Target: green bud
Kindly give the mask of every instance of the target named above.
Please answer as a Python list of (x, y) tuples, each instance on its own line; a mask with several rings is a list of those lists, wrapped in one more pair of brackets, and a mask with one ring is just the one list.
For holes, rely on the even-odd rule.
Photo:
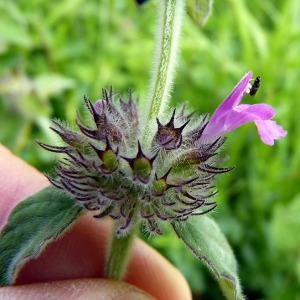
[(117, 155), (111, 150), (109, 150), (104, 152), (102, 157), (103, 163), (106, 169), (110, 170), (114, 170), (118, 166)]
[(151, 170), (151, 164), (149, 160), (144, 157), (136, 158), (133, 164), (133, 170), (136, 175), (140, 178), (145, 180), (146, 179), (150, 176)]
[(168, 186), (165, 180), (162, 178), (163, 179), (159, 179), (153, 183), (153, 194), (156, 195), (160, 195), (164, 194), (164, 193), (166, 190)]

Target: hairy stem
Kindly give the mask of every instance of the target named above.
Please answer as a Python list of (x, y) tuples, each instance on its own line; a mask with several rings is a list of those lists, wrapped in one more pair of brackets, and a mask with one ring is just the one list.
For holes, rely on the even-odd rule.
[(156, 117), (159, 117), (166, 106), (168, 102), (172, 85), (176, 63), (176, 59), (178, 50), (178, 43), (184, 10), (184, 0), (164, 0), (159, 2), (159, 19), (157, 31), (156, 43), (153, 62), (152, 77), (150, 83), (150, 88), (148, 94), (146, 106), (146, 115), (147, 125), (145, 128), (144, 135), (148, 140), (154, 132), (153, 128), (156, 129), (155, 121)]
[(125, 237), (118, 237), (115, 235), (113, 235), (113, 238), (110, 251), (108, 260), (106, 266), (105, 274), (105, 278), (109, 278), (117, 280), (122, 280), (125, 275), (126, 271), (126, 267), (127, 267), (130, 256), (131, 248), (132, 248), (135, 235), (135, 230), (131, 230)]

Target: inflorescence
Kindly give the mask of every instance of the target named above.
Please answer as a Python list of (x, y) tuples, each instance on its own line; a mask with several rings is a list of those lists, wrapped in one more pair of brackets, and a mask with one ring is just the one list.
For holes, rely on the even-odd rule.
[(192, 114), (185, 115), (185, 107), (177, 114), (175, 109), (166, 125), (157, 118), (157, 130), (150, 147), (144, 147), (142, 143), (140, 114), (137, 101), (133, 101), (131, 92), (127, 103), (120, 98), (116, 101), (111, 88), (110, 91), (104, 90), (102, 99), (93, 104), (85, 97), (85, 102), (92, 120), (93, 124), (89, 126), (78, 116), (76, 124), (81, 132), (75, 132), (68, 129), (58, 121), (53, 121), (54, 125), (51, 129), (57, 133), (65, 143), (65, 146), (53, 146), (38, 142), (42, 147), (52, 152), (66, 154), (59, 162), (56, 169), (57, 178), (48, 177), (52, 184), (59, 188), (67, 191), (87, 209), (95, 212), (94, 217), (99, 218), (109, 216), (117, 222), (118, 229), (117, 234), (125, 235), (137, 222), (142, 221), (151, 233), (162, 233), (159, 225), (161, 221), (184, 221), (191, 215), (197, 215), (206, 213), (214, 209), (217, 204), (211, 200), (216, 194), (216, 188), (211, 184), (217, 174), (228, 172), (233, 168), (219, 168), (217, 156), (218, 151), (225, 141), (225, 137), (220, 137), (210, 142), (200, 142), (201, 135), (208, 123), (208, 116), (200, 118), (196, 124), (192, 120)]
[(88, 210), (93, 211), (95, 218), (109, 217), (115, 220), (117, 227), (117, 235), (125, 235), (141, 221), (150, 233), (163, 234), (160, 226), (161, 222), (186, 221), (189, 216), (204, 214), (214, 209), (218, 203), (212, 201), (217, 192), (212, 184), (217, 174), (228, 172), (234, 168), (220, 167), (221, 159), (218, 151), (226, 139), (223, 135), (249, 121), (254, 121), (263, 142), (270, 145), (274, 145), (274, 140), (283, 137), (288, 133), (271, 119), (275, 114), (274, 108), (266, 104), (239, 104), (244, 94), (251, 90), (252, 72), (248, 72), (223, 103), (219, 107), (210, 119), (206, 116), (196, 118), (193, 113), (187, 114), (184, 105), (178, 114), (175, 108), (167, 121), (156, 119), (157, 127), (149, 145), (144, 136), (138, 102), (133, 100), (130, 92), (128, 101), (114, 95), (112, 89), (103, 91), (103, 97), (94, 104), (85, 96), (85, 102), (90, 117), (87, 125), (78, 114), (76, 121), (79, 131), (72, 131), (57, 121), (53, 121), (54, 127), (50, 128), (59, 135), (64, 142), (65, 146), (53, 146), (38, 142), (44, 149), (65, 155), (57, 164), (55, 179), (47, 176), (53, 185), (68, 192)]

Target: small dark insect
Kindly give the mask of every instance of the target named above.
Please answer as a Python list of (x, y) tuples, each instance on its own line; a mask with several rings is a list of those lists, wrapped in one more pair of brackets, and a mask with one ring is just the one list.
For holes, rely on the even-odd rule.
[(249, 92), (250, 96), (254, 96), (255, 95), (257, 91), (260, 86), (260, 82), (261, 82), (260, 76), (258, 76), (255, 80), (252, 86), (251, 87)]
[(136, 0), (136, 3), (139, 5), (141, 5), (145, 2), (149, 0), (147, 0)]

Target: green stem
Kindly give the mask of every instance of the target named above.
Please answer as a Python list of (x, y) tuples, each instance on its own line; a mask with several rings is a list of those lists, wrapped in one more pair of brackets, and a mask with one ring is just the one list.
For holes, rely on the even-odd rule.
[(135, 230), (131, 230), (125, 237), (117, 237), (114, 233), (108, 260), (105, 272), (105, 278), (109, 278), (117, 280), (122, 280), (126, 272), (126, 268), (130, 257), (131, 248), (132, 248), (135, 235)]
[(150, 83), (150, 88), (148, 94), (146, 106), (146, 116), (147, 124), (145, 127), (144, 136), (148, 139), (153, 135), (156, 128), (155, 123), (155, 119), (161, 115), (168, 102), (172, 85), (176, 63), (176, 59), (178, 50), (178, 43), (184, 10), (184, 0), (164, 0), (159, 2), (159, 19), (157, 33), (155, 50), (153, 62), (152, 77)]

